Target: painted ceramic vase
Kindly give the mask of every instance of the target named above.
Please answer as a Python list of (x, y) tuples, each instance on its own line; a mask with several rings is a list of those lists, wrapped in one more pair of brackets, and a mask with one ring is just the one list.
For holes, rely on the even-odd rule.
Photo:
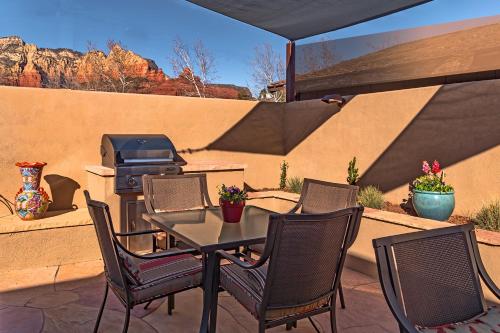
[(31, 220), (41, 218), (47, 210), (49, 202), (49, 198), (47, 194), (40, 185), (42, 170), (46, 163), (38, 162), (33, 163), (25, 162), (19, 162), (15, 164), (20, 168), (23, 181), (23, 186), (16, 195), (15, 200), (15, 209), (18, 216), (24, 220)]
[(413, 196), (412, 200), (414, 208), (420, 218), (421, 217), (441, 221), (446, 221), (451, 215), (455, 206), (455, 201), (454, 192), (434, 192), (417, 190), (413, 190)]

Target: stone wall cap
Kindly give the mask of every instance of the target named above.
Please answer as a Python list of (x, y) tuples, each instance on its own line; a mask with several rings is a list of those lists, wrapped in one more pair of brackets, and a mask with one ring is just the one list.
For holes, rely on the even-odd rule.
[(107, 177), (111, 177), (115, 175), (115, 172), (113, 168), (111, 168), (99, 165), (86, 165), (85, 168), (86, 171), (100, 176)]
[(238, 163), (225, 161), (213, 160), (196, 160), (192, 161), (187, 161), (187, 165), (183, 166), (182, 169), (185, 172), (193, 172), (214, 171), (222, 171), (239, 170), (243, 170), (247, 168), (247, 164)]
[(248, 197), (251, 201), (251, 199), (256, 199), (273, 198), (287, 200), (291, 201), (298, 202), (300, 195), (295, 193), (288, 192), (276, 190), (274, 191), (268, 191), (250, 192), (248, 193)]
[[(365, 207), (363, 217), (372, 219), (393, 224), (402, 225), (416, 229), (423, 230), (427, 230), (445, 227), (454, 226), (455, 224), (427, 219), (404, 214), (380, 210)], [(299, 194), (276, 190), (278, 191), (268, 191), (252, 192), (248, 193), (249, 199), (257, 199), (272, 198), (292, 201), (297, 202), (300, 196)], [(479, 243), (494, 246), (500, 246), (500, 232), (490, 231), (476, 228), (476, 236)]]
[[(247, 164), (238, 163), (223, 161), (200, 160), (198, 161), (188, 161), (188, 164), (182, 167), (183, 172), (189, 173), (192, 172), (200, 172), (221, 171), (244, 170), (247, 168)], [(115, 169), (99, 165), (86, 165), (85, 168), (86, 171), (100, 176), (107, 177), (111, 177), (115, 175)]]
[[(364, 217), (394, 224), (402, 225), (421, 230), (427, 230), (445, 227), (454, 226), (455, 224), (427, 219), (403, 214), (379, 210), (366, 207), (363, 215)], [(476, 237), (479, 243), (495, 246), (500, 246), (500, 232), (490, 231), (476, 228)]]
[(8, 215), (0, 218), (0, 234), (4, 234), (40, 230), (69, 227), (88, 225), (93, 223), (86, 207), (77, 210), (67, 211), (49, 211), (44, 218), (36, 220), (25, 221), (20, 219), (17, 215)]

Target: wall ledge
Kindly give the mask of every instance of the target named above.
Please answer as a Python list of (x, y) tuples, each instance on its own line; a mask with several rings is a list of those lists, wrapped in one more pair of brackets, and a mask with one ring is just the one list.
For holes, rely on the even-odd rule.
[(48, 212), (44, 218), (36, 220), (27, 221), (21, 220), (16, 214), (5, 216), (0, 218), (0, 234), (9, 234), (21, 232), (25, 232), (50, 229), (71, 227), (80, 226), (91, 225), (92, 221), (87, 209), (86, 207), (71, 211), (54, 211)]
[[(236, 163), (224, 161), (198, 160), (200, 161), (188, 161), (188, 164), (182, 167), (183, 172), (187, 173), (196, 172), (226, 171), (240, 170), (244, 170), (247, 168), (247, 164)], [(101, 176), (106, 177), (113, 177), (115, 174), (115, 169), (99, 165), (86, 165), (84, 169), (88, 172)]]
[[(454, 224), (443, 222), (397, 213), (374, 209), (365, 207), (363, 217), (388, 223), (405, 226), (419, 230), (426, 230), (454, 226)], [(252, 192), (248, 193), (249, 199), (273, 198), (297, 202), (299, 199), (300, 195), (298, 194), (282, 191), (263, 191), (259, 192)], [(492, 246), (500, 246), (500, 232), (488, 231), (489, 230), (476, 229), (476, 236), (479, 243), (481, 243)]]
[[(455, 224), (427, 219), (408, 215), (385, 211), (369, 208), (365, 208), (363, 217), (393, 224), (402, 225), (416, 229), (425, 230), (454, 226)], [(489, 230), (476, 229), (476, 236), (479, 243), (494, 246), (500, 246), (500, 232), (488, 231)]]
[(282, 191), (277, 190), (275, 191), (267, 191), (249, 192), (248, 195), (249, 200), (254, 199), (259, 199), (270, 198), (286, 200), (296, 202), (298, 202), (300, 196), (299, 194)]

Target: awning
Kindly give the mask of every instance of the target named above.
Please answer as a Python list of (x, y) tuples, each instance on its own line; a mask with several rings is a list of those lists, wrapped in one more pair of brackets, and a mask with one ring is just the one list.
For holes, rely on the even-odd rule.
[(232, 18), (276, 34), (291, 40), (296, 40), (339, 29), (367, 21), (425, 3), (432, 0), (216, 0), (186, 0), (190, 2)]

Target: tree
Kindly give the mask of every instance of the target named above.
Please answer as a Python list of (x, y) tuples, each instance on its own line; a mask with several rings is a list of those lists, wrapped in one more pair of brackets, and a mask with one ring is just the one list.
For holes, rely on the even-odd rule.
[(108, 50), (107, 64), (109, 74), (108, 75), (110, 83), (115, 91), (122, 92), (137, 91), (147, 79), (133, 74), (135, 69), (133, 64), (128, 61), (132, 56), (132, 52), (130, 51), (119, 42), (112, 40), (108, 40), (107, 44)]
[(255, 47), (254, 59), (250, 62), (253, 70), (252, 76), (255, 86), (259, 99), (270, 100), (276, 102), (281, 102), (285, 100), (285, 90), (279, 90), (271, 92), (269, 89), (269, 85), (285, 80), (285, 68), (283, 58), (273, 50), (272, 44), (263, 44)]
[(135, 92), (141, 89), (147, 79), (136, 75), (135, 72), (134, 64), (129, 61), (133, 56), (132, 52), (120, 43), (113, 40), (108, 40), (107, 44), (108, 52), (107, 56), (104, 52), (99, 50), (89, 41), (87, 47), (88, 51), (84, 58), (79, 75), (84, 81), (84, 88), (97, 91), (128, 92)]
[(173, 54), (170, 59), (174, 73), (180, 78), (185, 79), (193, 88), (195, 96), (202, 97), (208, 97), (207, 85), (214, 79), (216, 71), (214, 58), (210, 51), (206, 48), (201, 40), (197, 41), (193, 46), (191, 46), (178, 37), (173, 42)]

